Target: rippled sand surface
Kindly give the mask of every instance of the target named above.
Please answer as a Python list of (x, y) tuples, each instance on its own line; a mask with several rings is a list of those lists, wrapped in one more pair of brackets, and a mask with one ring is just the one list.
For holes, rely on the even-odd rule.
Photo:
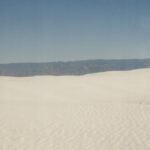
[(93, 74), (82, 76), (63, 76), (59, 77), (51, 76), (43, 76), (19, 78), (9, 77), (0, 77), (0, 150), (149, 150), (150, 148), (150, 69), (143, 69), (139, 70), (118, 72), (109, 72)]

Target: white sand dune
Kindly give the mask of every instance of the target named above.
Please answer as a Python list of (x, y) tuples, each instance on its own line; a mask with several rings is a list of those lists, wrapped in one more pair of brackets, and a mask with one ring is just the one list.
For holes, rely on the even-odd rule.
[(118, 72), (109, 72), (85, 75), (83, 76), (63, 76), (59, 77), (53, 76), (43, 76), (19, 78), (11, 77), (0, 77), (0, 150), (149, 150), (150, 148), (150, 69), (143, 69), (139, 70)]

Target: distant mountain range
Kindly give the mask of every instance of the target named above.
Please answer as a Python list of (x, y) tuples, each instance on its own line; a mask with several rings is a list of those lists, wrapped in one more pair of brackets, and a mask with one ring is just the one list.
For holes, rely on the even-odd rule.
[(4, 64), (0, 64), (0, 76), (15, 76), (22, 77), (26, 76), (45, 75), (58, 75), (56, 76), (65, 75), (82, 75), (92, 73), (102, 72), (109, 71), (120, 71), (136, 69), (145, 68), (150, 68), (150, 59), (121, 59), (105, 60), (99, 59), (101, 60), (89, 60), (79, 61), (59, 62), (37, 63), (20, 63)]

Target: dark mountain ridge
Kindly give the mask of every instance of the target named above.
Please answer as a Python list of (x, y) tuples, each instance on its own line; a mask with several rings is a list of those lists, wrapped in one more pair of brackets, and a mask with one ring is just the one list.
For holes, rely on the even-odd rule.
[(57, 62), (37, 63), (16, 63), (4, 64), (0, 64), (0, 76), (10, 76), (23, 77), (27, 76), (44, 75), (55, 75), (59, 76), (64, 75), (82, 75), (92, 73), (102, 72), (109, 71), (122, 71), (135, 69), (146, 68), (150, 68), (150, 59), (118, 59), (106, 60), (101, 59), (97, 60), (87, 60), (75, 61), (61, 62)]

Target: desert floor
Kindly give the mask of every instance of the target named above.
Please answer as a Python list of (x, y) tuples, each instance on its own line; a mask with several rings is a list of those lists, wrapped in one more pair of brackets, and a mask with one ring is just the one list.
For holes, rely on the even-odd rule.
[(83, 76), (47, 76), (25, 77), (18, 78), (12, 77), (0, 77), (0, 150), (149, 150), (150, 148), (150, 69), (142, 69), (138, 70), (118, 72), (109, 72), (85, 75)]

